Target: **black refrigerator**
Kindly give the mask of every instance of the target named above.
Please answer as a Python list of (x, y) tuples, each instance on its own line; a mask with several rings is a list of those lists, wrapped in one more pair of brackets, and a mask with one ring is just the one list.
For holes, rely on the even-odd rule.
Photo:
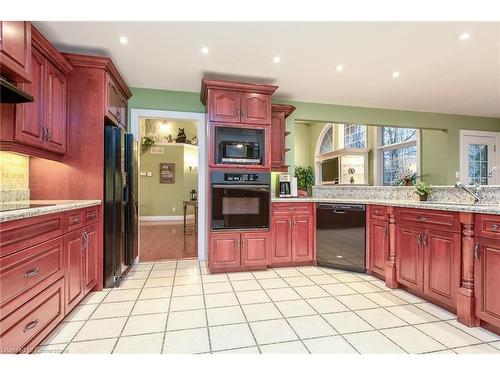
[[(103, 272), (104, 282), (104, 287), (118, 287), (122, 281), (133, 261), (132, 255), (135, 241), (135, 247), (137, 247), (137, 215), (133, 218), (130, 214), (132, 206), (131, 194), (136, 191), (130, 185), (130, 180), (134, 180), (134, 169), (133, 157), (127, 158), (127, 155), (133, 155), (133, 142), (126, 141), (130, 138), (121, 128), (113, 126), (106, 126), (105, 130), (104, 185), (104, 234), (103, 238), (104, 256), (104, 268)], [(137, 173), (137, 167), (135, 167), (135, 173)]]
[(133, 138), (133, 134), (126, 133), (125, 136), (125, 169), (127, 173), (128, 180), (127, 187), (127, 195), (128, 205), (126, 211), (126, 223), (127, 245), (127, 250), (131, 255), (131, 261), (134, 262), (138, 255), (138, 231), (139, 227), (138, 206), (138, 178), (139, 174), (138, 170), (139, 150), (139, 143)]

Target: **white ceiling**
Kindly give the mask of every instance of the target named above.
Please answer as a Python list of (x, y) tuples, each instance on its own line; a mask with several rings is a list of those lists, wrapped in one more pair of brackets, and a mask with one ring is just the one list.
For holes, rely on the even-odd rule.
[[(250, 23), (112, 22), (34, 22), (40, 31), (62, 51), (90, 53), (110, 56), (126, 79), (128, 86), (199, 92), (202, 77), (273, 83), (280, 86), (276, 96), (285, 99), (301, 101), (396, 109), (500, 117), (500, 23), (462, 23), (450, 22), (428, 23), (341, 22), (319, 23)], [(465, 31), (470, 33), (470, 40), (458, 41), (456, 36)], [(200, 52), (201, 46), (209, 46), (209, 52), (206, 56)], [(119, 42), (120, 35), (128, 37), (128, 45)], [(282, 63), (274, 64), (272, 58), (278, 54)], [(392, 71), (400, 71), (400, 78), (392, 78)], [(338, 63), (345, 67), (341, 73), (336, 71)]]

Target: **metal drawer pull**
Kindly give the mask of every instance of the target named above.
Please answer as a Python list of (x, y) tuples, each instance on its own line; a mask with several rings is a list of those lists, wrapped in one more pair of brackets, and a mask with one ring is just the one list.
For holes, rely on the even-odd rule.
[(422, 233), (419, 233), (417, 239), (417, 241), (418, 245), (422, 247)]
[(478, 261), (480, 260), (479, 251), (479, 242), (476, 241), (474, 244), (474, 256)]
[(38, 267), (36, 268), (26, 272), (24, 275), (24, 278), (28, 278), (36, 276), (39, 272), (40, 271), (40, 267)]
[(500, 225), (496, 224), (492, 224), (491, 228), (494, 230), (498, 230), (500, 227)]
[(74, 224), (80, 223), (80, 217), (76, 217), (71, 219), (71, 223)]
[(91, 212), (87, 214), (87, 218), (89, 219), (93, 219), (96, 218), (96, 214), (95, 212)]
[(427, 234), (424, 234), (422, 240), (424, 248), (425, 247), (427, 247)]
[(384, 228), (384, 237), (387, 237), (388, 228), (386, 225)]
[(426, 221), (430, 218), (423, 216), (417, 216), (417, 220), (422, 221)]
[(36, 327), (39, 321), (37, 320), (39, 319), (35, 319), (35, 320), (27, 324), (26, 325), (24, 329), (23, 328), (23, 333), (25, 333), (30, 330)]

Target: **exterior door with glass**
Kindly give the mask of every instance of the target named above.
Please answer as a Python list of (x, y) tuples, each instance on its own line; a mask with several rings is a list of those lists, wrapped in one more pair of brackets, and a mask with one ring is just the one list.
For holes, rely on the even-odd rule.
[(461, 160), (460, 177), (461, 182), (468, 185), (473, 185), (477, 184), (484, 185), (500, 184), (500, 167), (490, 174), (490, 171), (493, 167), (498, 165), (497, 143), (498, 135), (488, 132), (475, 132), (467, 133), (463, 132), (461, 135), (461, 141), (460, 156)]

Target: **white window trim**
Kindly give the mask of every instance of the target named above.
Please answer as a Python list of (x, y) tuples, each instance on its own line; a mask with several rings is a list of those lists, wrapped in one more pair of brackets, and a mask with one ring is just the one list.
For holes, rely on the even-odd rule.
[[(382, 145), (382, 128), (385, 126), (376, 126), (376, 142), (374, 164), (374, 185), (383, 186), (383, 152), (392, 150), (416, 145), (417, 172), (417, 179), (421, 174), (421, 130), (416, 128), (416, 140), (406, 141), (388, 145)], [(388, 125), (385, 127), (399, 127), (397, 126), (392, 126)]]
[(341, 124), (337, 124), (339, 125), (339, 135), (343, 136), (339, 136), (339, 148), (341, 149), (345, 147), (345, 125), (357, 125), (364, 126), (365, 128), (364, 137), (364, 141), (365, 147), (363, 148), (367, 148), (367, 125), (355, 123), (345, 123)]
[(332, 123), (327, 123), (323, 128), (320, 134), (316, 143), (315, 150), (315, 156), (320, 154), (320, 150), (322, 141), (326, 133), (329, 129), (331, 126), (332, 130), (332, 152), (335, 148), (334, 140), (335, 138), (335, 129), (333, 125), (335, 125)]
[[(496, 156), (495, 165), (497, 168), (491, 182), (492, 185), (500, 185), (500, 132), (496, 132), (473, 130), (459, 130), (459, 173), (460, 177), (458, 180), (465, 184), (467, 183), (466, 164), (466, 155), (463, 154), (466, 150), (465, 146), (466, 142), (466, 137), (475, 137), (496, 138)], [(488, 183), (490, 184), (490, 180)]]

